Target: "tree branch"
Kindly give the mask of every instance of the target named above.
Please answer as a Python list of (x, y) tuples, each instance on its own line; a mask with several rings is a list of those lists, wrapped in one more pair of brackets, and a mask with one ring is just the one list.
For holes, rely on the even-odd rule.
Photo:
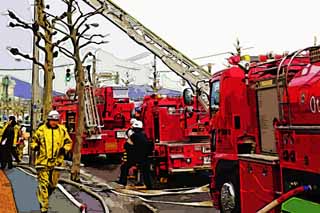
[(85, 33), (90, 29), (90, 27), (87, 23), (85, 26), (85, 29), (81, 32), (77, 38), (77, 41), (75, 42), (79, 43), (80, 39), (81, 38), (82, 38)]
[(63, 31), (58, 28), (54, 27), (56, 28), (53, 29), (65, 35), (66, 37), (67, 35), (70, 39), (70, 35), (67, 33)]
[(60, 46), (57, 46), (57, 47), (62, 53), (68, 57), (73, 59), (74, 61), (75, 59), (75, 58), (71, 52), (65, 48)]
[(47, 39), (46, 36), (45, 36), (41, 33), (40, 32), (36, 34), (43, 39), (46, 43), (51, 44), (52, 44), (52, 41)]
[(60, 45), (62, 42), (67, 41), (70, 37), (71, 36), (66, 36), (61, 39), (55, 42), (53, 45), (56, 46)]
[(90, 44), (98, 44), (96, 45), (108, 43), (110, 41), (102, 41), (98, 42), (94, 41), (89, 41), (85, 43), (81, 45), (80, 45), (79, 49), (80, 49)]
[(10, 22), (9, 25), (9, 27), (15, 28), (18, 27), (16, 28), (21, 28), (28, 29), (33, 31), (33, 30), (32, 26), (29, 25), (25, 23), (18, 23), (20, 22), (16, 23)]
[(83, 16), (84, 15), (77, 1), (75, 1), (76, 6), (80, 14), (80, 16)]
[(38, 33), (36, 37), (37, 38), (36, 42), (36, 46), (40, 49), (46, 53), (44, 54), (48, 54), (47, 50), (42, 46), (40, 44), (41, 38), (39, 35), (38, 37)]
[(91, 40), (96, 37), (103, 38), (104, 38), (110, 35), (110, 34), (103, 35), (101, 34), (96, 34), (92, 35), (89, 37), (83, 35), (82, 38), (87, 40)]
[[(80, 15), (74, 23), (75, 29), (79, 30), (80, 27), (87, 21), (88, 21), (89, 18), (97, 14), (98, 14), (104, 10), (103, 6), (101, 6), (101, 7), (94, 11), (87, 13), (82, 16)], [(81, 22), (80, 22), (81, 19), (84, 19)], [(78, 23), (79, 22), (81, 23), (78, 24)], [(77, 23), (78, 25), (78, 27), (77, 25), (76, 27)]]
[(20, 52), (18, 48), (10, 48), (9, 50), (12, 55), (18, 55), (26, 59), (33, 61), (33, 63), (34, 63), (40, 66), (44, 69), (45, 69), (45, 66), (41, 63), (35, 58), (28, 55), (29, 54), (24, 54)]
[(68, 14), (65, 12), (60, 15), (62, 16), (56, 16), (51, 14), (47, 12), (45, 12), (49, 17), (53, 18), (52, 22), (54, 23), (58, 21), (63, 22), (61, 23), (68, 27), (68, 23), (67, 22), (63, 20), (66, 16)]
[(20, 24), (30, 26), (28, 24), (15, 15), (15, 13), (9, 10), (8, 9), (8, 14), (10, 18), (15, 20)]
[[(26, 23), (16, 16), (13, 12), (9, 10), (8, 12), (10, 17), (10, 18), (14, 19), (17, 23), (10, 22), (9, 25), (9, 26), (13, 28), (17, 27), (18, 28), (22, 28), (27, 29), (33, 31), (33, 34), (36, 35), (37, 39), (36, 42), (36, 46), (43, 51), (44, 51), (45, 54), (48, 54), (47, 50), (42, 46), (40, 44), (41, 39), (44, 39), (46, 43), (47, 42), (51, 43), (51, 42), (47, 40), (43, 34), (39, 31), (39, 26), (36, 22), (31, 25), (30, 25)], [(26, 58), (30, 60), (32, 59)]]

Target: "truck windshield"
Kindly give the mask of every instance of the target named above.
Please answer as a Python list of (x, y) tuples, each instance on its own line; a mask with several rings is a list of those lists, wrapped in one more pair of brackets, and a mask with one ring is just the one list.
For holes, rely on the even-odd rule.
[(128, 89), (126, 88), (113, 88), (113, 97), (116, 98), (128, 98)]
[(220, 81), (216, 81), (212, 83), (211, 88), (211, 98), (210, 96), (211, 109), (215, 109), (219, 106), (220, 92)]

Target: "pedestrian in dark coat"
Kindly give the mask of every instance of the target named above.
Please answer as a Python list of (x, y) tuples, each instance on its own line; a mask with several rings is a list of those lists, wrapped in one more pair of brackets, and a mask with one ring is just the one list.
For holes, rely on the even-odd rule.
[(15, 134), (14, 133), (14, 128), (16, 124), (16, 121), (14, 116), (10, 116), (9, 119), (8, 123), (5, 125), (2, 136), (0, 142), (0, 149), (1, 155), (0, 153), (1, 161), (1, 169), (5, 169), (8, 163), (8, 169), (10, 169), (13, 167), (12, 164), (12, 154), (14, 139)]

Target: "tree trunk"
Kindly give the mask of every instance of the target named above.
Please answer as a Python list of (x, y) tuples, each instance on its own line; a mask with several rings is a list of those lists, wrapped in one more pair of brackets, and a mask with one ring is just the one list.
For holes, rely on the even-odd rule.
[(84, 131), (84, 125), (85, 127), (84, 120), (84, 72), (80, 58), (80, 54), (78, 49), (76, 52), (75, 56), (77, 60), (76, 64), (77, 78), (77, 84), (76, 89), (77, 87), (78, 105), (78, 110), (77, 112), (78, 116), (76, 134), (76, 138), (75, 143), (73, 149), (73, 157), (72, 162), (73, 160), (71, 171), (71, 180), (78, 182), (80, 181), (80, 166), (81, 158), (82, 138)]
[[(53, 45), (47, 42), (45, 44), (46, 53), (45, 58), (44, 83), (44, 87), (43, 100), (43, 112), (42, 117), (43, 115), (43, 121), (46, 119), (48, 114), (52, 108), (52, 101), (53, 81)], [(48, 29), (45, 34), (46, 38), (50, 41), (52, 41), (52, 30)]]

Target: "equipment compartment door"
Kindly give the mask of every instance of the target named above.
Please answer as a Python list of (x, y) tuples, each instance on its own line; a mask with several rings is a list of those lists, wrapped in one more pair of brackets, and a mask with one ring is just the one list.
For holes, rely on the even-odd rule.
[(275, 88), (270, 88), (266, 89), (262, 89), (257, 91), (258, 110), (259, 116), (260, 135), (261, 141), (261, 146), (262, 152), (269, 153), (276, 153), (276, 144), (275, 140), (273, 123), (273, 119), (279, 117), (278, 103), (277, 98), (277, 89)]

